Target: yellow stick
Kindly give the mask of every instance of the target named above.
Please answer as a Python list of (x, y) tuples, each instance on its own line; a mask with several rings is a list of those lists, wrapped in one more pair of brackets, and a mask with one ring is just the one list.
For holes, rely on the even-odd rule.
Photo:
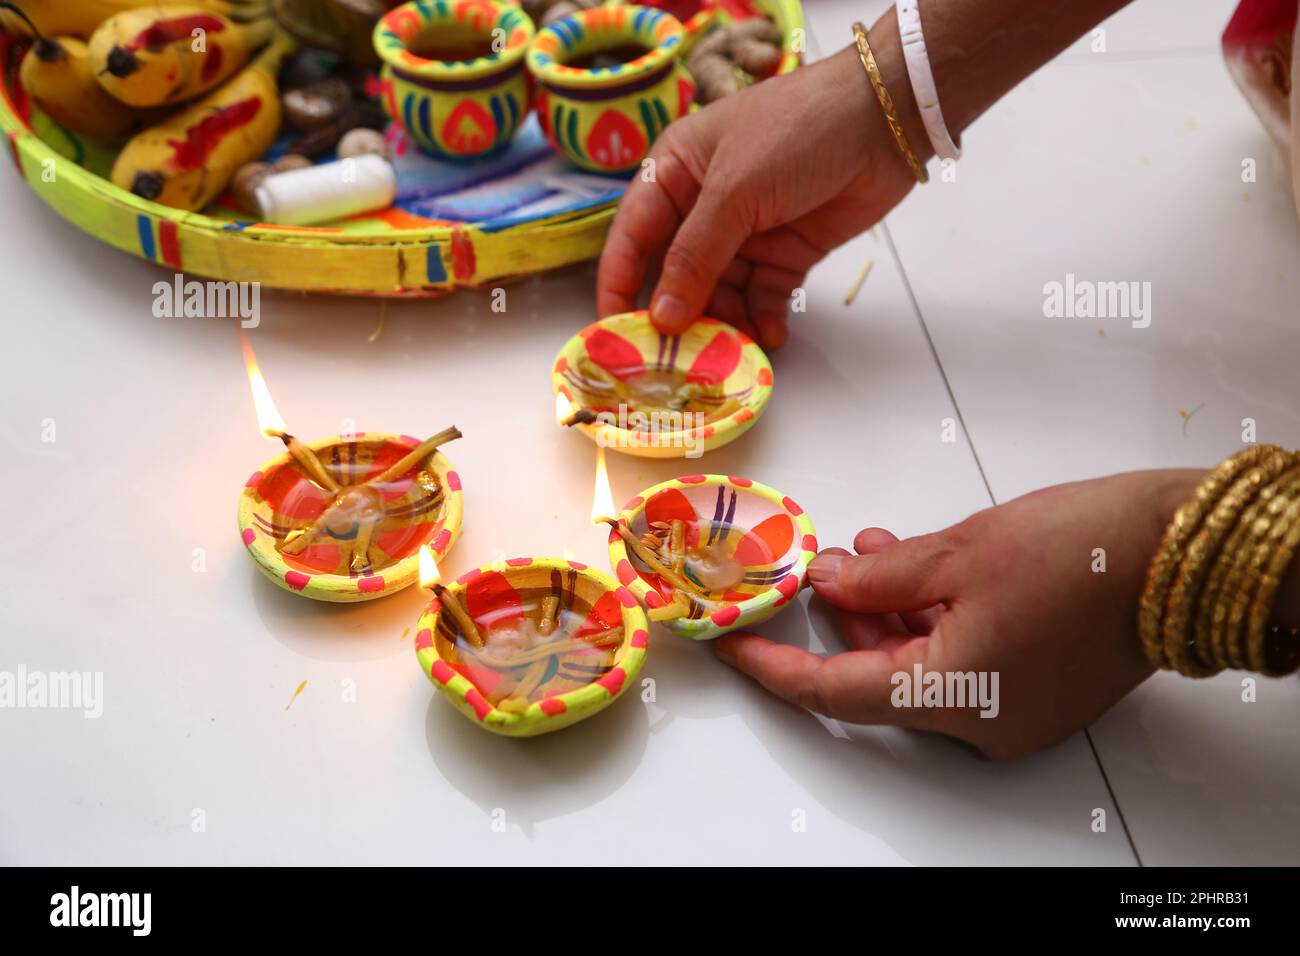
[(435, 450), (440, 445), (449, 441), (462, 437), (462, 433), (455, 426), (451, 427), (426, 440), (389, 468), (378, 476), (369, 480), (367, 484), (381, 484), (400, 477)]
[(309, 478), (315, 481), (322, 487), (331, 492), (336, 492), (340, 489), (338, 484), (329, 473), (312, 450), (294, 436), (282, 431), (267, 432), (270, 437), (277, 437), (284, 443), (291, 456), (297, 461)]
[(443, 609), (447, 610), (456, 622), (462, 635), (478, 649), (485, 648), (485, 642), (473, 620), (455, 597), (449, 592), (447, 588), (439, 583), (434, 583), (431, 588), (440, 602)]

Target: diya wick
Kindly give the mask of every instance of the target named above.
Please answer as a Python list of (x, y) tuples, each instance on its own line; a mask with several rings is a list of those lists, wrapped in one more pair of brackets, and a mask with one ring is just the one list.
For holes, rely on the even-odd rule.
[(561, 393), (556, 394), (556, 418), (563, 427), (572, 427), (579, 424), (595, 424), (599, 419), (598, 414), (589, 408), (581, 407), (576, 407)]
[(324, 467), (311, 449), (286, 431), (283, 421), (272, 399), (247, 335), (240, 330), (241, 345), (260, 428), (267, 437), (280, 439), (308, 476), (328, 491), (337, 492), (340, 487)]
[(441, 608), (449, 613), (456, 623), (462, 635), (478, 649), (485, 648), (485, 641), (472, 618), (454, 595), (450, 594), (447, 588), (440, 583), (441, 573), (433, 554), (427, 545), (423, 545), (419, 553), (420, 585), (432, 592), (439, 602)]

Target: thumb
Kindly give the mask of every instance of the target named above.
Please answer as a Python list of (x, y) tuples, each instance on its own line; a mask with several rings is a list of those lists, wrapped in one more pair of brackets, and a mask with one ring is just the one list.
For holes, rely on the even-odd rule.
[(850, 556), (835, 548), (819, 554), (809, 565), (808, 578), (817, 594), (841, 609), (865, 613), (903, 612), (922, 610), (947, 601), (953, 597), (948, 572), (953, 549), (941, 533), (903, 540), (877, 553)]
[(670, 335), (680, 334), (703, 312), (723, 272), (733, 259), (749, 232), (737, 206), (724, 186), (706, 182), (693, 207), (678, 230), (665, 256), (660, 278), (651, 299), (650, 313), (652, 322), (660, 332)]

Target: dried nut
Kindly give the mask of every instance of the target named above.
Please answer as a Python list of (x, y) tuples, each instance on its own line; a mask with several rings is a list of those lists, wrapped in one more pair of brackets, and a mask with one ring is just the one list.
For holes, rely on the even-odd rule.
[(374, 130), (365, 128), (356, 128), (345, 134), (340, 140), (337, 147), (337, 155), (341, 158), (345, 158), (369, 154), (386, 156), (388, 152), (387, 142), (382, 134)]
[(720, 55), (724, 56), (728, 55), (732, 38), (732, 34), (730, 29), (724, 27), (713, 30), (700, 40), (691, 50), (690, 59)]
[(309, 167), (313, 165), (312, 161), (305, 156), (295, 153), (287, 153), (273, 164), (273, 170), (277, 173), (285, 172)]
[(768, 75), (776, 69), (781, 59), (781, 51), (779, 47), (760, 40), (748, 38), (739, 38), (732, 44), (732, 58), (738, 67), (753, 76), (763, 77)]
[(337, 119), (351, 101), (352, 93), (346, 82), (336, 77), (328, 77), (309, 86), (290, 90), (282, 96), (285, 119), (290, 126), (301, 131), (310, 131), (326, 126)]
[(285, 60), (278, 73), (278, 87), (282, 91), (308, 86), (327, 78), (329, 73), (316, 54), (309, 50), (299, 50)]
[(543, 14), (539, 24), (544, 27), (559, 20), (578, 12), (581, 8), (572, 0), (557, 0)]
[(780, 28), (770, 20), (762, 17), (755, 17), (750, 19), (733, 24), (726, 28), (734, 41), (742, 39), (755, 39), (771, 44), (779, 45), (782, 40), (782, 34)]
[(243, 211), (259, 215), (259, 210), (255, 195), (255, 191), (259, 184), (275, 171), (270, 164), (263, 162), (250, 162), (239, 168), (232, 179), (229, 187), (233, 197)]

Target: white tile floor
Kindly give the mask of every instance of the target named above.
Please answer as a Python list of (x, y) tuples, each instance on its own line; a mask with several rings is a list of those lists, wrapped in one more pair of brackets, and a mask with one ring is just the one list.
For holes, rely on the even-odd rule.
[[(60, 711), (0, 711), (8, 786), (0, 789), (0, 862), (551, 862), (592, 856), (602, 862), (1135, 863), (1182, 862), (1298, 862), (1300, 759), (1293, 744), (1300, 694), (1296, 681), (1261, 682), (1259, 704), (1241, 705), (1237, 680), (1149, 682), (1085, 735), (1018, 765), (994, 766), (947, 742), (820, 721), (773, 701), (712, 659), (709, 649), (656, 634), (644, 676), (655, 679), (655, 703), (626, 699), (600, 717), (549, 738), (518, 742), (489, 738), (435, 697), (403, 636), (422, 602), (413, 592), (350, 609), (317, 605), (272, 588), (254, 573), (233, 530), (238, 486), (273, 449), (256, 431), (233, 328), (217, 321), (152, 318), (150, 289), (161, 273), (64, 225), (10, 174), (0, 176), (0, 209), (29, 229), (1, 240), (7, 358), (0, 413), (13, 546), (0, 550), (4, 622), (0, 668), (103, 670), (106, 708), (99, 721)], [(1108, 55), (1071, 50), (972, 130), (959, 180), (920, 191), (881, 230), (841, 248), (809, 278), (809, 308), (777, 363), (777, 394), (763, 422), (742, 441), (706, 458), (709, 470), (750, 474), (803, 502), (827, 545), (875, 522), (911, 535), (1041, 484), (1126, 468), (1215, 461), (1236, 444), (1240, 418), (1258, 417), (1261, 439), (1300, 444), (1293, 357), (1300, 230), (1271, 179), (1243, 187), (1239, 161), (1266, 146), (1213, 51), (1230, 3), (1143, 0), (1108, 24)], [(592, 269), (582, 266), (511, 287), (507, 316), (493, 315), (483, 294), (392, 305), (376, 342), (377, 304), (267, 293), (253, 341), (284, 416), (301, 435), (336, 433), (343, 423), (422, 434), (456, 421), (468, 436), (449, 451), (467, 482), (467, 530), (447, 565), (453, 575), (500, 554), (571, 552), (603, 567), (603, 536), (588, 524), (593, 446), (554, 429), (546, 375), (558, 344), (592, 313)], [(1151, 328), (1042, 318), (1042, 284), (1067, 274), (1153, 282)], [(810, 1), (813, 50), (839, 47), (853, 18), (870, 19), (884, 4)], [(780, 640), (834, 648), (834, 630), (806, 597), (765, 629)], [(617, 498), (677, 473), (679, 466), (611, 456)], [(851, 440), (832, 440), (828, 409), (859, 409)], [(866, 257), (876, 266), (852, 308), (841, 299)], [(941, 420), (961, 415), (969, 443), (939, 442)], [(1096, 806), (1128, 823), (1094, 835), (1088, 826)], [(57, 442), (40, 441), (45, 419), (56, 421)], [(355, 681), (357, 702), (343, 702), (340, 682)], [(301, 679), (309, 685), (287, 713), (283, 707)], [(205, 549), (206, 571), (192, 571), (194, 548)]]

